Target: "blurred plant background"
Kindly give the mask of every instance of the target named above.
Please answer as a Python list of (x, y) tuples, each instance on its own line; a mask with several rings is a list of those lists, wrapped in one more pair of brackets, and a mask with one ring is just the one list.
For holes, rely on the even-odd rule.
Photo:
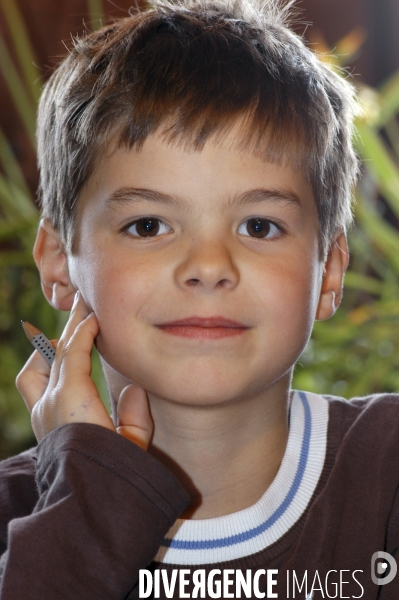
[[(399, 391), (399, 119), (399, 71), (375, 89), (357, 82), (358, 94), (364, 115), (356, 121), (355, 145), (362, 164), (362, 173), (356, 190), (355, 225), (349, 233), (349, 243), (351, 255), (350, 266), (345, 278), (345, 290), (342, 304), (332, 320), (325, 322), (316, 322), (312, 337), (296, 368), (294, 387), (321, 393), (341, 395), (347, 398), (374, 393)], [(323, 57), (335, 66), (343, 68), (360, 49), (364, 40), (364, 32), (357, 28), (338, 42), (333, 57), (320, 38), (317, 46)]]
[[(39, 211), (35, 204), (35, 196), (27, 182), (13, 148), (0, 127), (0, 459), (18, 452), (35, 444), (28, 412), (15, 386), (15, 377), (32, 352), (32, 348), (25, 336), (20, 323), (21, 319), (27, 320), (39, 328), (51, 339), (58, 338), (68, 317), (68, 313), (59, 313), (50, 307), (42, 294), (38, 273), (32, 257), (32, 251), (39, 219)], [(0, 34), (0, 75), (5, 83), (19, 117), (24, 126), (26, 142), (35, 152), (35, 131), (36, 109), (42, 85), (42, 74), (38, 68), (38, 61), (31, 43), (24, 20), (15, 0), (0, 0), (0, 13), (7, 28), (9, 44)], [(101, 0), (87, 0), (87, 12), (91, 26), (99, 25), (103, 18)], [(107, 394), (97, 353), (93, 350), (93, 376), (100, 390), (101, 396), (107, 405)]]
[[(347, 397), (377, 392), (399, 391), (399, 94), (399, 73), (396, 73), (376, 89), (356, 82), (364, 113), (357, 123), (356, 146), (362, 161), (362, 175), (356, 191), (356, 225), (350, 233), (351, 263), (346, 278), (346, 291), (340, 309), (331, 321), (316, 323), (313, 335), (296, 369), (294, 383), (295, 387)], [(34, 323), (50, 338), (58, 338), (67, 317), (52, 310), (43, 297), (37, 272), (31, 255), (39, 216), (31, 187), (27, 181), (12, 145), (0, 127), (0, 458), (16, 453), (35, 443), (31, 430), (29, 415), (15, 387), (15, 376), (32, 351), (19, 323), (22, 318)], [(0, 37), (0, 72), (25, 130), (27, 142), (34, 153), (35, 112), (42, 82), (42, 74), (24, 22), (15, 0), (0, 0), (0, 14), (8, 34)], [(321, 38), (316, 41), (324, 59), (344, 67), (361, 50), (363, 35), (362, 30), (355, 30), (339, 41), (334, 50), (335, 59)], [(91, 26), (100, 23), (102, 16), (102, 0), (86, 0)], [(98, 357), (93, 355), (93, 376), (106, 403), (106, 392)]]

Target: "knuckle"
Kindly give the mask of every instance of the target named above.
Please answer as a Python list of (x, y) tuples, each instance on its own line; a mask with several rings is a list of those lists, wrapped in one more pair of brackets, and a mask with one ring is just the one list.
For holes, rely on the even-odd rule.
[(63, 346), (62, 353), (62, 358), (64, 359), (68, 357), (71, 351), (71, 340), (70, 340)]
[(24, 381), (24, 372), (22, 369), (17, 375), (15, 380), (15, 384), (19, 392), (21, 393), (24, 386), (23, 387)]
[(85, 320), (81, 322), (76, 326), (75, 330), (71, 339), (74, 338), (82, 332), (86, 327), (87, 323), (87, 319), (85, 319)]
[(62, 337), (58, 342), (58, 343), (55, 349), (56, 356), (59, 356), (63, 354), (65, 346), (65, 341)]
[(15, 379), (15, 384), (20, 393), (22, 389), (26, 388), (28, 382), (32, 375), (36, 363), (36, 359), (39, 354), (37, 350), (35, 350), (28, 360), (17, 375)]
[(40, 402), (38, 402), (33, 408), (31, 414), (31, 422), (33, 427), (36, 428), (38, 427), (40, 423), (40, 419), (39, 410)]
[(63, 347), (62, 351), (62, 355), (60, 363), (61, 363), (61, 369), (62, 371), (65, 367), (65, 361), (70, 360), (70, 357), (74, 355), (75, 349), (74, 342), (74, 338), (72, 337)]
[(48, 395), (48, 403), (52, 406), (57, 406), (62, 400), (63, 392), (63, 388), (58, 385), (56, 387), (52, 389)]
[(23, 395), (25, 391), (29, 388), (29, 384), (32, 380), (32, 372), (28, 371), (25, 364), (25, 366), (17, 375), (15, 380), (15, 384), (18, 391)]

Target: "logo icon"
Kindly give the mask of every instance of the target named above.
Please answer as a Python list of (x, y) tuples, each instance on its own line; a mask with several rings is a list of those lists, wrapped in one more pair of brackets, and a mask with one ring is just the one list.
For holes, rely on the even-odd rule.
[(397, 564), (395, 560), (391, 555), (387, 553), (382, 551), (378, 551), (373, 554), (371, 560), (371, 577), (373, 582), (377, 585), (384, 585), (390, 583), (395, 577), (397, 573)]

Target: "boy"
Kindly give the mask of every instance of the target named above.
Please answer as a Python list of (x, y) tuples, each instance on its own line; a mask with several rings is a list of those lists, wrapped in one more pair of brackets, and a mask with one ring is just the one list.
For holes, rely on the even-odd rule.
[[(397, 397), (383, 396), (347, 401), (290, 390), (293, 368), (309, 337), (314, 319), (329, 319), (339, 305), (348, 255), (344, 230), (350, 221), (350, 190), (358, 170), (351, 143), (354, 102), (351, 87), (322, 64), (285, 25), (287, 9), (270, 2), (258, 7), (251, 3), (191, 2), (174, 5), (163, 3), (81, 39), (46, 85), (39, 112), (38, 139), (43, 214), (34, 251), (45, 296), (57, 310), (72, 310), (51, 370), (35, 352), (16, 381), (31, 413), (38, 449), (2, 463), (2, 600), (25, 598), (121, 599), (142, 597), (211, 598), (397, 598), (399, 589), (395, 573), (398, 530), (399, 437), (396, 429)], [(95, 342), (101, 355), (112, 406), (111, 420), (90, 378), (90, 353)]]

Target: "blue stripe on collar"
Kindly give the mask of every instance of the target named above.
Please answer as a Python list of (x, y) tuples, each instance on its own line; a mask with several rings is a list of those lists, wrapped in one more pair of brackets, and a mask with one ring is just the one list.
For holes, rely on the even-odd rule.
[(208, 549), (233, 545), (250, 539), (257, 536), (269, 528), (282, 516), (294, 499), (304, 475), (309, 453), (310, 439), (312, 427), (312, 421), (310, 408), (306, 395), (302, 392), (298, 392), (303, 405), (305, 414), (305, 424), (299, 462), (295, 476), (290, 489), (288, 493), (280, 505), (271, 516), (258, 526), (238, 534), (219, 539), (197, 540), (178, 540), (163, 538), (162, 546), (174, 548), (181, 550), (187, 550)]
[(187, 565), (217, 563), (247, 556), (263, 549), (274, 542), (287, 532), (299, 518), (308, 504), (319, 479), (324, 463), (326, 449), (328, 417), (328, 401), (324, 398), (313, 394), (301, 392), (293, 392), (287, 445), (283, 459), (276, 477), (264, 494), (253, 506), (218, 518), (191, 520), (178, 519), (168, 532), (155, 558), (159, 562)]

